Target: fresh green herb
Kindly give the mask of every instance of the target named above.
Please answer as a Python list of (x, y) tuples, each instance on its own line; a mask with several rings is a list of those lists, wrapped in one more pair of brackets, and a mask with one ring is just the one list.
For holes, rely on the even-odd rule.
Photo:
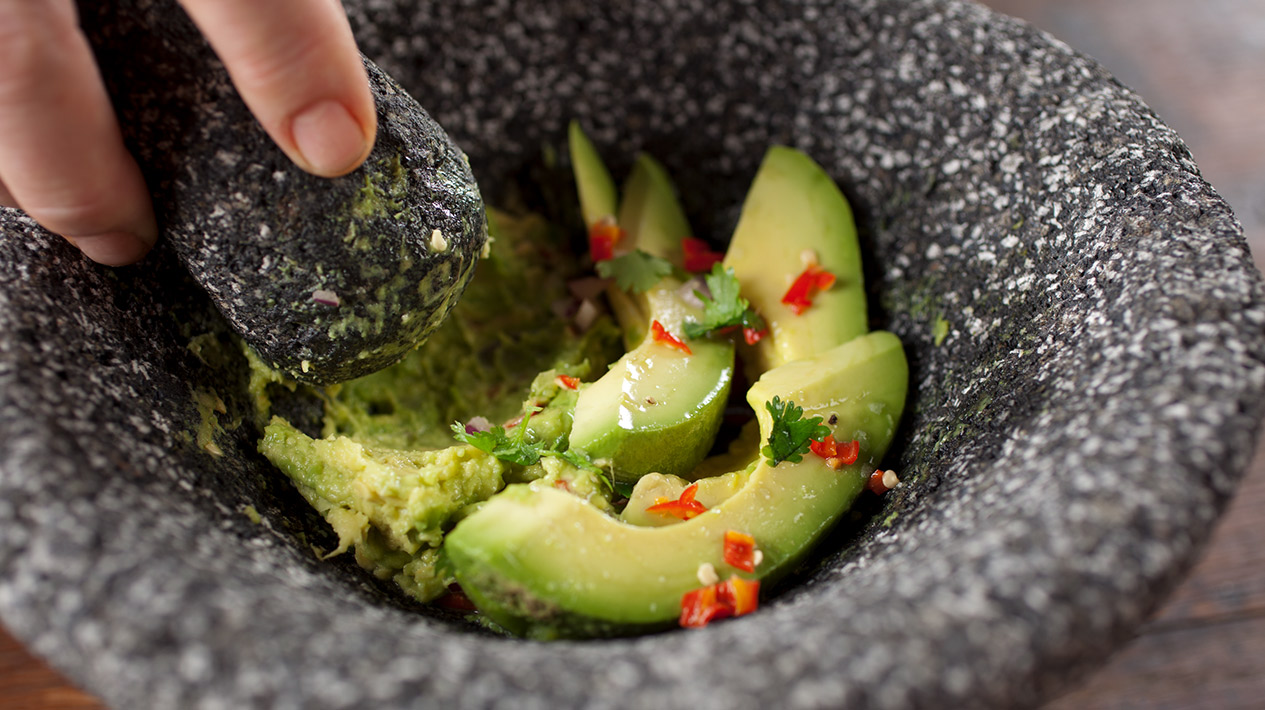
[(510, 435), (503, 426), (497, 425), (487, 431), (468, 433), (461, 422), (455, 422), (450, 426), (457, 440), (470, 445), (501, 460), (525, 466), (533, 465), (539, 462), (542, 456), (555, 456), (569, 463), (574, 467), (594, 473), (608, 489), (613, 490), (613, 484), (606, 472), (598, 466), (582, 451), (570, 449), (563, 451), (548, 447), (542, 442), (527, 442), (526, 435), (528, 417), (523, 419), (514, 436)]
[(454, 422), (451, 427), (457, 440), (475, 447), (501, 460), (527, 466), (538, 463), (545, 450), (543, 443), (526, 441), (527, 424), (525, 419), (519, 426), (516, 435), (511, 437), (503, 426), (497, 425), (486, 431), (467, 433), (464, 425), (459, 422)]
[(569, 449), (561, 452), (553, 451), (547, 452), (555, 455), (579, 469), (587, 470), (591, 472), (604, 475), (603, 470), (598, 466), (582, 452), (577, 450)]
[(672, 274), (675, 270), (671, 263), (664, 259), (639, 250), (634, 251), (606, 260), (598, 262), (596, 266), (597, 273), (604, 278), (615, 278), (616, 284), (620, 289), (630, 293), (639, 293), (647, 291), (663, 278)]
[(703, 303), (703, 315), (701, 321), (687, 321), (684, 325), (684, 334), (691, 339), (696, 339), (716, 331), (732, 327), (740, 326), (746, 331), (759, 332), (765, 330), (766, 325), (762, 318), (750, 308), (750, 302), (741, 296), (739, 290), (739, 283), (732, 269), (717, 263), (704, 278), (710, 292), (710, 296), (699, 291), (694, 291)]
[(777, 396), (764, 404), (772, 416), (773, 422), (767, 444), (763, 447), (761, 452), (773, 467), (786, 460), (796, 464), (802, 460), (802, 455), (809, 451), (811, 442), (822, 438), (830, 434), (830, 429), (822, 423), (822, 417), (803, 418), (803, 408), (789, 401), (784, 402)]
[(560, 452), (548, 450), (547, 454), (555, 455), (579, 469), (586, 470), (595, 474), (605, 487), (610, 491), (615, 492), (614, 485), (609, 475), (588, 457), (584, 452), (572, 449)]

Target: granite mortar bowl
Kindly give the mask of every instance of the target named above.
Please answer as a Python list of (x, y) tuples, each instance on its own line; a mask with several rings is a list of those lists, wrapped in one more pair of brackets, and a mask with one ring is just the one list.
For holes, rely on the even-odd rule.
[[(348, 7), (363, 50), (416, 95), (468, 152), (490, 203), (579, 117), (611, 157), (645, 148), (669, 165), (700, 234), (722, 241), (762, 153), (771, 142), (797, 145), (824, 165), (853, 200), (864, 235), (875, 325), (899, 333), (911, 358), (913, 393), (891, 465), (906, 482), (868, 516), (847, 521), (796, 583), (753, 615), (708, 627), (625, 640), (543, 644), (500, 638), (411, 606), (345, 562), (319, 562), (307, 544), (322, 539), (321, 523), (257, 454), (244, 379), (217, 375), (187, 346), (194, 335), (226, 333), (213, 309), (162, 249), (138, 267), (99, 269), (12, 210), (0, 213), (0, 613), (6, 626), (75, 681), (119, 708), (596, 707), (1017, 707), (1036, 703), (1097, 664), (1140, 623), (1188, 567), (1249, 459), (1265, 404), (1265, 292), (1231, 212), (1205, 181), (1177, 136), (1097, 65), (1027, 27), (959, 0), (747, 3), (676, 0), (652, 3), (415, 3), (387, 0)], [(192, 432), (210, 415), (221, 457), (196, 446)]]

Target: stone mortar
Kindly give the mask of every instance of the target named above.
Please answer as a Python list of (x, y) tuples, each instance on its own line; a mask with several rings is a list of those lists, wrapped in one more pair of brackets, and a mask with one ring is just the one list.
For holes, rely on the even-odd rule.
[[(361, 47), (423, 103), (466, 149), (490, 203), (503, 199), (546, 147), (559, 148), (568, 119), (579, 117), (608, 156), (647, 149), (668, 164), (701, 235), (722, 242), (765, 146), (785, 142), (813, 154), (843, 186), (860, 215), (875, 324), (897, 332), (910, 354), (914, 391), (891, 464), (906, 482), (879, 505), (843, 525), (795, 584), (750, 616), (707, 627), (628, 640), (543, 644), (498, 638), (406, 603), (347, 562), (317, 562), (307, 543), (328, 540), (319, 520), (256, 453), (244, 381), (211, 377), (208, 362), (235, 358), (224, 323), (165, 248), (141, 268), (99, 269), (13, 211), (0, 213), (0, 617), (19, 637), (77, 682), (119, 708), (488, 708), (1010, 708), (1034, 705), (1098, 665), (1151, 612), (1191, 564), (1249, 460), (1265, 408), (1265, 289), (1230, 210), (1203, 179), (1182, 142), (1138, 98), (1089, 60), (1030, 28), (963, 0), (744, 3), (676, 0), (648, 3), (427, 3), (367, 0), (350, 8)], [(192, 433), (208, 415), (221, 457), (199, 447)]]

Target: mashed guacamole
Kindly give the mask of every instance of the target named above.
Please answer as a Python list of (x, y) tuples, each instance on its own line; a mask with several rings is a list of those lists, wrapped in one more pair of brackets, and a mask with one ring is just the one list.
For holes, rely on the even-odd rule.
[(512, 482), (563, 488), (609, 510), (609, 488), (598, 475), (552, 455), (528, 466), (507, 462), (470, 445), (453, 443), (453, 421), (515, 425), (526, 419), (526, 436), (554, 447), (565, 447), (576, 394), (559, 383), (559, 374), (585, 381), (602, 373), (622, 352), (619, 331), (607, 317), (599, 317), (581, 333), (569, 313), (577, 304), (567, 282), (581, 271), (564, 235), (537, 215), (516, 216), (494, 211), (489, 216), (495, 244), (448, 320), (426, 343), (395, 366), (363, 378), (319, 390), (287, 382), (253, 358), (253, 386), (261, 417), (267, 420), (277, 386), (320, 400), (324, 409), (320, 430), (306, 433), (282, 417), (272, 416), (259, 447), (338, 534), (338, 545), (328, 556), (352, 550), (359, 564), (382, 579), (393, 579), (405, 592), (424, 602), (442, 595), (453, 581), (440, 564), (438, 550), (446, 532), (472, 509)]

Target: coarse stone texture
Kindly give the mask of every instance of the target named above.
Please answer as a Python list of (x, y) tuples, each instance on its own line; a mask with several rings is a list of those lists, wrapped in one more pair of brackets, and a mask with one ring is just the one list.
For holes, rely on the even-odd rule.
[(775, 141), (806, 149), (839, 181), (857, 209), (867, 251), (874, 324), (900, 334), (911, 359), (913, 394), (891, 464), (905, 483), (842, 526), (798, 579), (755, 614), (692, 631), (613, 641), (541, 644), (498, 638), (437, 612), (413, 607), (342, 559), (319, 563), (308, 546), (331, 542), (315, 516), (255, 452), (248, 395), (240, 378), (216, 376), (210, 364), (239, 358), (211, 304), (192, 287), (166, 248), (143, 266), (111, 271), (91, 265), (11, 210), (0, 215), (0, 612), (7, 626), (69, 676), (119, 708), (603, 707), (646, 708), (1008, 708), (1032, 705), (1093, 667), (1145, 617), (1189, 565), (1247, 463), (1265, 408), (1265, 291), (1231, 212), (1200, 175), (1178, 137), (1096, 64), (1023, 25), (960, 0), (814, 2), (447, 3), (365, 0), (350, 9), (362, 48), (421, 101), (466, 149), (491, 203), (504, 199), (517, 176), (549, 177), (535, 158), (562, 145), (566, 121), (579, 117), (619, 173), (640, 147), (665, 161), (702, 236), (722, 242), (764, 148)]
[(112, 95), (127, 140), (152, 191), (162, 233), (232, 325), (274, 367), (306, 382), (333, 383), (374, 372), (399, 360), (438, 327), (469, 280), (488, 236), (483, 205), (464, 154), (414, 100), (369, 60), (366, 65), (377, 106), (379, 128), (375, 148), (362, 167), (339, 179), (321, 179), (300, 170), (274, 145), (233, 89), (227, 72), (175, 0), (122, 0), (80, 3), (80, 15)]

